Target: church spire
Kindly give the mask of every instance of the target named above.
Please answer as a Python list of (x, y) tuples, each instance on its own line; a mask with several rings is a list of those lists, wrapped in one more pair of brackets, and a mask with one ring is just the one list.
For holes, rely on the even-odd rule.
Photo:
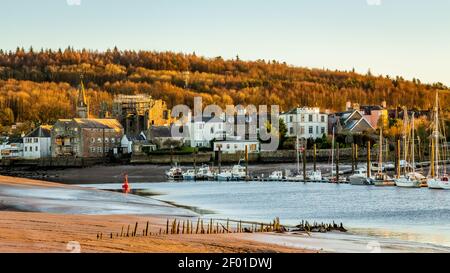
[(84, 85), (83, 80), (83, 75), (80, 75), (80, 85), (78, 93), (78, 97), (76, 107), (77, 117), (80, 118), (88, 118), (89, 116), (89, 106), (87, 102)]

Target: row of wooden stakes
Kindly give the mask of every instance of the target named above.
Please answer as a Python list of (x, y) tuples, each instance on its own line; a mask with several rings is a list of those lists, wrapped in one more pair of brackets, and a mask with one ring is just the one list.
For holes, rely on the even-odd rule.
[[(191, 234), (212, 234), (235, 233), (245, 233), (268, 232), (282, 232), (286, 231), (286, 228), (280, 224), (279, 218), (277, 216), (270, 224), (239, 221), (233, 220), (220, 221), (220, 220), (215, 221), (211, 218), (205, 226), (203, 219), (198, 219), (195, 224), (190, 220), (180, 220), (174, 219), (171, 221), (167, 218), (165, 229), (160, 228), (158, 232), (155, 233), (149, 232), (149, 221), (146, 222), (146, 226), (142, 231), (141, 236), (164, 235)], [(138, 222), (136, 222), (133, 229), (129, 230), (132, 226), (128, 225), (126, 231), (123, 225), (120, 233), (116, 232), (117, 233), (109, 232), (111, 233), (106, 235), (111, 239), (121, 237), (134, 237), (138, 236)], [(97, 239), (103, 239), (103, 233), (97, 233)], [(231, 221), (237, 224), (234, 229), (230, 224)]]

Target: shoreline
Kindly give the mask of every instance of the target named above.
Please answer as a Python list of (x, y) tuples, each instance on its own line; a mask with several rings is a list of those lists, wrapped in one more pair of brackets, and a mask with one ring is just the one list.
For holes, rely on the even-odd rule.
[[(115, 208), (112, 215), (110, 210), (99, 211), (96, 202), (109, 206), (111, 195), (115, 198), (124, 194), (94, 189), (88, 186), (82, 187), (28, 179), (0, 176), (0, 193), (2, 200), (0, 206), (8, 207), (9, 211), (0, 211), (0, 252), (67, 252), (67, 243), (73, 241), (79, 242), (83, 252), (254, 252), (371, 252), (370, 245), (380, 243), (382, 252), (450, 252), (450, 248), (428, 244), (408, 241), (387, 239), (380, 236), (366, 236), (352, 233), (313, 233), (309, 236), (293, 233), (237, 233), (221, 234), (157, 235), (160, 228), (165, 228), (167, 219), (199, 219), (198, 215), (189, 210), (186, 206), (176, 207), (172, 204), (147, 197), (137, 197), (129, 195), (130, 199), (125, 201), (127, 207), (121, 208), (123, 200), (119, 199), (112, 204)], [(156, 234), (147, 237), (118, 238), (99, 240), (95, 237), (100, 232), (106, 235), (113, 233), (118, 234), (124, 226), (131, 225), (138, 221), (141, 229), (148, 220), (150, 224), (150, 232)], [(135, 207), (147, 210), (138, 214), (132, 213)], [(58, 196), (49, 198), (48, 194), (53, 194), (52, 190), (57, 190)], [(32, 202), (33, 212), (27, 212), (31, 206), (25, 202)], [(20, 207), (22, 211), (11, 211)], [(82, 197), (74, 203), (73, 200)], [(89, 205), (89, 210), (83, 207)]]
[[(105, 193), (108, 197), (119, 194), (92, 189), (28, 179), (0, 176), (0, 184), (1, 206), (8, 207), (8, 211), (0, 210), (0, 252), (69, 252), (73, 250), (73, 246), (80, 247), (80, 252), (118, 252), (193, 253), (197, 252), (208, 253), (248, 253), (297, 252), (304, 253), (313, 251), (276, 245), (252, 240), (245, 233), (212, 234), (158, 235), (159, 230), (166, 227), (166, 219), (197, 219), (197, 214), (148, 198), (133, 198), (130, 205), (142, 208), (140, 202), (152, 202), (151, 206), (143, 206), (146, 210), (141, 215), (129, 214), (96, 214), (92, 215), (71, 213), (62, 203), (71, 202), (69, 196), (46, 196), (53, 190), (70, 192), (74, 198), (79, 197), (79, 190), (87, 193), (82, 198), (88, 198), (90, 193), (96, 197), (99, 192)], [(141, 228), (149, 223), (150, 236), (123, 237), (108, 238), (108, 234), (114, 233), (118, 234), (124, 226), (133, 225), (138, 221)], [(85, 200), (78, 200), (78, 205), (70, 204), (78, 210), (99, 200), (90, 201), (85, 205)], [(21, 207), (30, 207), (34, 209), (32, 212), (16, 211)], [(99, 233), (103, 234), (101, 241), (96, 237)], [(56, 206), (58, 213), (51, 213), (56, 210), (52, 205)]]

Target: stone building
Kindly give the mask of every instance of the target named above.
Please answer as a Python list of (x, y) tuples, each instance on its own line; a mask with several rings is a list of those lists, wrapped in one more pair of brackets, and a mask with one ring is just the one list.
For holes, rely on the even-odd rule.
[(74, 119), (62, 119), (57, 121), (54, 125), (51, 131), (51, 145), (52, 157), (58, 157), (67, 156), (88, 158), (103, 157), (111, 155), (115, 148), (119, 148), (121, 145), (121, 139), (123, 135), (123, 128), (117, 120), (113, 119), (82, 119), (76, 118)]
[(113, 117), (119, 120), (123, 127), (127, 136), (137, 136), (141, 131), (146, 131), (152, 126), (168, 126), (171, 122), (170, 111), (168, 110), (165, 102), (161, 100), (154, 100), (150, 95), (139, 94), (141, 95), (120, 95), (116, 96), (113, 103), (112, 116)]
[(109, 155), (120, 148), (121, 144), (121, 139), (124, 133), (122, 125), (115, 119), (101, 119), (89, 118), (89, 105), (87, 101), (83, 82), (81, 82), (81, 86), (76, 104), (77, 118), (69, 119), (60, 119), (54, 125), (51, 131), (51, 153), (52, 157), (63, 157), (67, 156), (74, 157), (92, 158), (105, 157)]

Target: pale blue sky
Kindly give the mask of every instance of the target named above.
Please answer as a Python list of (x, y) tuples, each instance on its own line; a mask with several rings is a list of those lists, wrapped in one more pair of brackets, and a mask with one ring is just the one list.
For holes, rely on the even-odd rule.
[[(382, 0), (380, 5), (369, 5), (368, 2), (376, 2), (380, 0), (158, 0), (1, 0), (0, 5), (0, 49), (14, 49), (18, 46), (40, 48), (64, 48), (69, 45), (74, 47), (104, 50), (116, 45), (121, 49), (140, 49), (164, 51), (192, 52), (209, 57), (220, 56), (231, 59), (238, 54), (242, 60), (274, 59), (298, 66), (347, 70), (354, 68), (359, 72), (366, 73), (370, 67), (374, 74), (401, 75), (408, 79), (415, 77), (425, 82), (442, 82), (450, 86), (450, 0)], [(79, 6), (67, 3), (81, 1)]]

